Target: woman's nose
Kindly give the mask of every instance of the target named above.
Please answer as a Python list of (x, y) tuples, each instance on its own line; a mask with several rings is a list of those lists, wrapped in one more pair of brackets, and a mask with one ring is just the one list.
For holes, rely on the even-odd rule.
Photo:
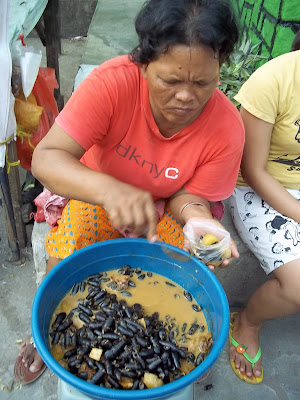
[(179, 101), (187, 103), (192, 101), (194, 99), (194, 95), (190, 89), (188, 88), (182, 88), (176, 92), (175, 97)]

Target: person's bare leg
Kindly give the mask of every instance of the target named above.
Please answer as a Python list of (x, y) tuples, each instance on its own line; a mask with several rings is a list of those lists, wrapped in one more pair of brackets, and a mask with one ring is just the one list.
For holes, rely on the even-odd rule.
[[(29, 369), (32, 373), (36, 372), (40, 370), (43, 364), (43, 361), (36, 349), (28, 354), (27, 353), (27, 357), (22, 359), (22, 360), (26, 367), (29, 365)], [(60, 261), (61, 260), (53, 257), (49, 257), (46, 270), (46, 276)], [(27, 340), (21, 344), (19, 351), (19, 355), (21, 356), (25, 353), (26, 347), (31, 344), (29, 344), (29, 339), (25, 339)]]
[(52, 257), (50, 256), (47, 263), (46, 274), (46, 275), (62, 260), (54, 257)]
[[(249, 356), (253, 358), (257, 354), (259, 347), (259, 334), (262, 323), (266, 320), (272, 319), (289, 315), (300, 311), (300, 259), (286, 264), (273, 271), (275, 278), (265, 282), (251, 297), (246, 307), (236, 315), (233, 332), (233, 337), (239, 344), (247, 346), (247, 352)], [(231, 344), (230, 347), (230, 359), (241, 372), (245, 372), (247, 376), (252, 377), (252, 369), (251, 365), (246, 358), (237, 352), (235, 347)], [(259, 377), (261, 374), (261, 358), (255, 365), (253, 371), (253, 375)]]

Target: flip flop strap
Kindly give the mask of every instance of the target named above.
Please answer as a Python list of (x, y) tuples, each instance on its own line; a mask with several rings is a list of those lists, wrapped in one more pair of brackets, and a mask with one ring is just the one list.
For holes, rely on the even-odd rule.
[[(255, 357), (251, 358), (247, 353), (247, 352), (242, 353), (242, 354), (251, 364), (253, 369), (255, 364), (260, 358), (262, 353), (261, 351), (261, 347), (259, 347), (258, 351)], [(240, 346), (240, 344), (234, 339), (232, 335), (231, 334), (230, 339), (232, 344), (236, 347)]]

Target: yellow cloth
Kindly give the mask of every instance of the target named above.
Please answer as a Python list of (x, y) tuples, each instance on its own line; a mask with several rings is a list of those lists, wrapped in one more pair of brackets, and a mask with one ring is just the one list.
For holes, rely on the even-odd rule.
[[(274, 125), (272, 135), (267, 165), (268, 172), (286, 188), (295, 189), (299, 189), (300, 185), (300, 50), (282, 55), (268, 62), (255, 71), (243, 86), (235, 97), (248, 112), (260, 119)], [(237, 186), (247, 186), (239, 173)]]
[[(58, 220), (58, 225), (51, 229), (47, 236), (45, 246), (50, 256), (61, 259), (65, 258), (74, 252), (91, 244), (111, 239), (122, 238), (123, 236), (120, 232), (111, 225), (107, 213), (101, 206), (88, 204), (80, 201), (70, 200), (66, 205), (64, 209), (60, 220)], [(167, 207), (162, 218), (158, 221), (157, 230), (158, 240), (181, 248), (183, 247), (183, 227), (177, 221), (172, 214), (169, 208)]]

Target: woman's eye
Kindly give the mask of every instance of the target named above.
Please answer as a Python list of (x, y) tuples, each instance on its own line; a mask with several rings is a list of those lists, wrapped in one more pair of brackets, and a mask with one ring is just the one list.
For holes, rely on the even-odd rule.
[(179, 82), (177, 81), (164, 81), (166, 84), (173, 85)]
[(173, 85), (177, 83), (178, 83), (178, 81), (174, 79), (165, 79), (161, 77), (159, 77), (159, 78), (163, 84), (168, 85)]
[(206, 86), (206, 83), (204, 82), (199, 81), (201, 82), (195, 82), (196, 85), (200, 87), (202, 87)]

